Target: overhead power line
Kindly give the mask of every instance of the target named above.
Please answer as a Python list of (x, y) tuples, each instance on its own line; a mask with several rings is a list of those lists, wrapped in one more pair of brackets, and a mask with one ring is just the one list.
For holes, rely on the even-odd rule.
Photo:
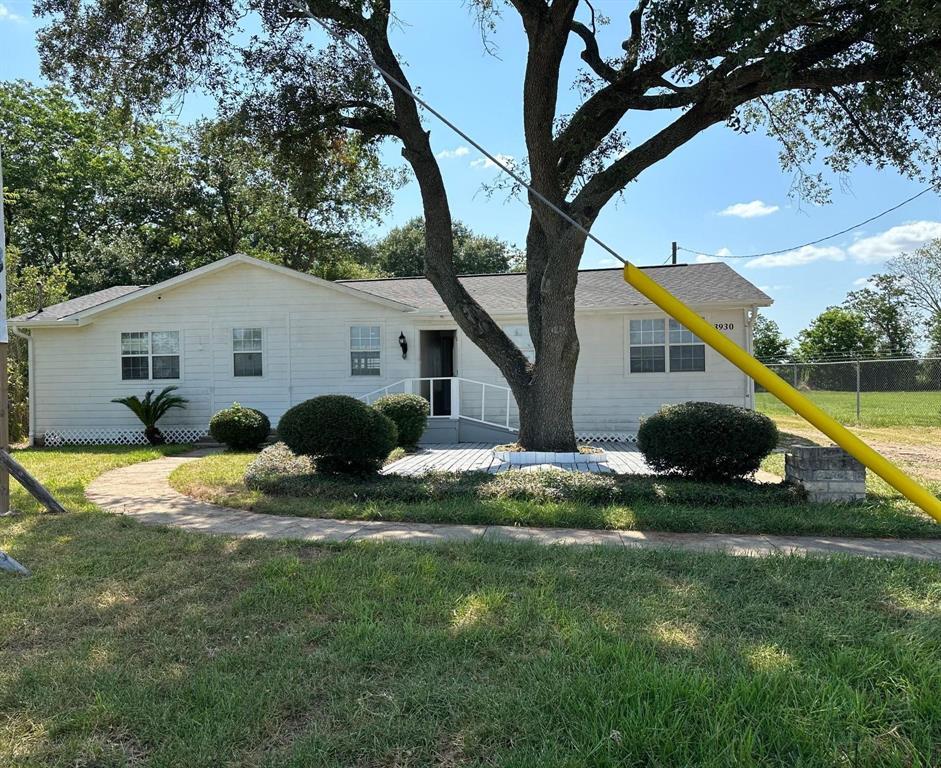
[(529, 184), (526, 180), (514, 171), (496, 155), (491, 153), (484, 147), (414, 92), (403, 83), (373, 60), (372, 56), (352, 43), (343, 36), (336, 33), (330, 26), (311, 13), (309, 17), (325, 30), (331, 37), (358, 56), (364, 59), (383, 75), (386, 80), (427, 110), (434, 116), (476, 149), (523, 187), (533, 196), (623, 264), (629, 263), (620, 254)]
[(742, 255), (720, 254), (708, 253), (678, 245), (678, 250), (704, 257), (723, 259), (749, 259), (784, 254), (821, 243), (838, 237), (878, 219), (904, 206), (931, 191), (935, 190), (935, 186), (931, 185), (914, 195), (883, 211), (860, 222), (829, 235), (808, 242), (774, 251)]

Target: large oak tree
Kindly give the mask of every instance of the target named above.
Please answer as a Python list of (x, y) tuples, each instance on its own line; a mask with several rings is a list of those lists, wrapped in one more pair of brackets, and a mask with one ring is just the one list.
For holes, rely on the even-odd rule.
[[(592, 6), (583, 0), (480, 0), (476, 6), (483, 30), (521, 22), (529, 46), (521, 90), (527, 173), (533, 190), (589, 230), (606, 204), (645, 171), (713, 125), (726, 123), (734, 130), (749, 130), (759, 122), (782, 142), (782, 163), (797, 174), (803, 194), (820, 194), (819, 177), (804, 165), (820, 146), (837, 173), (858, 162), (895, 165), (912, 176), (937, 173), (941, 119), (941, 9), (935, 0), (640, 0), (611, 21), (622, 34), (620, 47), (603, 52)], [(510, 384), (521, 411), (520, 441), (529, 448), (571, 450), (574, 440), (571, 406), (579, 345), (574, 322), (575, 284), (587, 235), (531, 193), (526, 255), (528, 320), (536, 359), (531, 363), (457, 280), (449, 201), (420, 107), (389, 78), (411, 87), (410, 78), (389, 42), (390, 0), (97, 0), (38, 0), (37, 11), (51, 18), (40, 37), (45, 73), (70, 78), (77, 89), (117, 95), (133, 107), (153, 106), (197, 85), (239, 101), (260, 135), (301, 164), (313, 145), (352, 130), (367, 140), (397, 139), (420, 187), (426, 224), (426, 273), (464, 332), (490, 357)], [(563, 56), (569, 46), (577, 46), (586, 69), (576, 81), (582, 100), (572, 114), (559, 114)], [(334, 42), (322, 47), (310, 42), (314, 19), (327, 23), (336, 35), (363, 47), (364, 58)], [(633, 114), (661, 112), (661, 127), (648, 136), (631, 135)], [(259, 15), (263, 31), (247, 40), (234, 32), (247, 12)], [(377, 76), (369, 64), (376, 63), (389, 76)]]

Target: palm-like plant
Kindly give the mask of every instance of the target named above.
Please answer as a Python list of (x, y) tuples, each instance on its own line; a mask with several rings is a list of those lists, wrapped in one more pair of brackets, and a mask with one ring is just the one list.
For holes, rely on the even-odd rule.
[(142, 399), (135, 396), (112, 399), (112, 402), (122, 404), (129, 408), (145, 426), (145, 435), (152, 446), (165, 443), (165, 438), (155, 424), (172, 408), (184, 408), (189, 401), (181, 396), (172, 394), (179, 387), (170, 385), (166, 387), (154, 397), (154, 390), (147, 391)]

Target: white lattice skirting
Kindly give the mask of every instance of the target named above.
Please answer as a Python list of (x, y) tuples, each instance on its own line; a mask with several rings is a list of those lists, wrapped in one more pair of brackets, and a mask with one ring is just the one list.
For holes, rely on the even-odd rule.
[(603, 442), (633, 444), (637, 442), (637, 436), (633, 433), (611, 432), (576, 432), (576, 440), (588, 443), (599, 443)]
[[(43, 444), (48, 447), (55, 447), (65, 445), (148, 445), (143, 430), (123, 429), (85, 429), (83, 430), (48, 430), (43, 437)], [(171, 426), (160, 428), (168, 443), (184, 444), (193, 443), (208, 435), (208, 427)], [(617, 432), (576, 432), (576, 440), (588, 443), (612, 443), (633, 444), (637, 442), (636, 434)]]
[[(147, 445), (148, 443), (143, 430), (119, 429), (98, 429), (96, 430), (48, 430), (43, 437), (43, 444), (47, 447), (54, 447), (66, 445)], [(208, 434), (208, 427), (171, 427), (160, 427), (167, 443), (192, 444)]]

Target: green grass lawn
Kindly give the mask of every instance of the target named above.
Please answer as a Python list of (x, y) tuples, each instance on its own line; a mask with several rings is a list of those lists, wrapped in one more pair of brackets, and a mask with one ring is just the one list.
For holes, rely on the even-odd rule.
[[(875, 427), (896, 426), (941, 426), (941, 392), (862, 392), (861, 396), (859, 425)], [(802, 393), (840, 422), (846, 424), (856, 424), (856, 392), (807, 391)], [(758, 410), (772, 416), (786, 416), (794, 413), (770, 393), (756, 393), (756, 406)]]
[(410, 547), (390, 544), (315, 546), (285, 542), (236, 541), (141, 526), (132, 520), (97, 512), (81, 499), (81, 488), (97, 471), (153, 456), (153, 451), (20, 452), (19, 457), (76, 512), (61, 516), (32, 513), (0, 520), (0, 546), (34, 569), (32, 578), (0, 577), (0, 766), (296, 767), (303, 766), (729, 766), (933, 766), (941, 757), (941, 567), (917, 562), (781, 557), (757, 560), (720, 555), (486, 544)]
[[(941, 526), (883, 485), (872, 486), (875, 496), (862, 505), (819, 505), (796, 502), (790, 495), (759, 488), (737, 492), (726, 501), (710, 497), (706, 488), (681, 481), (644, 480), (654, 493), (638, 494), (636, 502), (615, 504), (568, 501), (531, 501), (509, 498), (477, 498), (466, 493), (420, 501), (370, 501), (366, 488), (311, 484), (309, 491), (319, 496), (268, 495), (246, 488), (242, 476), (254, 454), (220, 454), (183, 465), (170, 476), (171, 484), (182, 492), (211, 502), (271, 514), (331, 518), (426, 522), (652, 530), (684, 532), (709, 532), (908, 537), (941, 537)], [(783, 472), (783, 458), (770, 458), (767, 468)]]

